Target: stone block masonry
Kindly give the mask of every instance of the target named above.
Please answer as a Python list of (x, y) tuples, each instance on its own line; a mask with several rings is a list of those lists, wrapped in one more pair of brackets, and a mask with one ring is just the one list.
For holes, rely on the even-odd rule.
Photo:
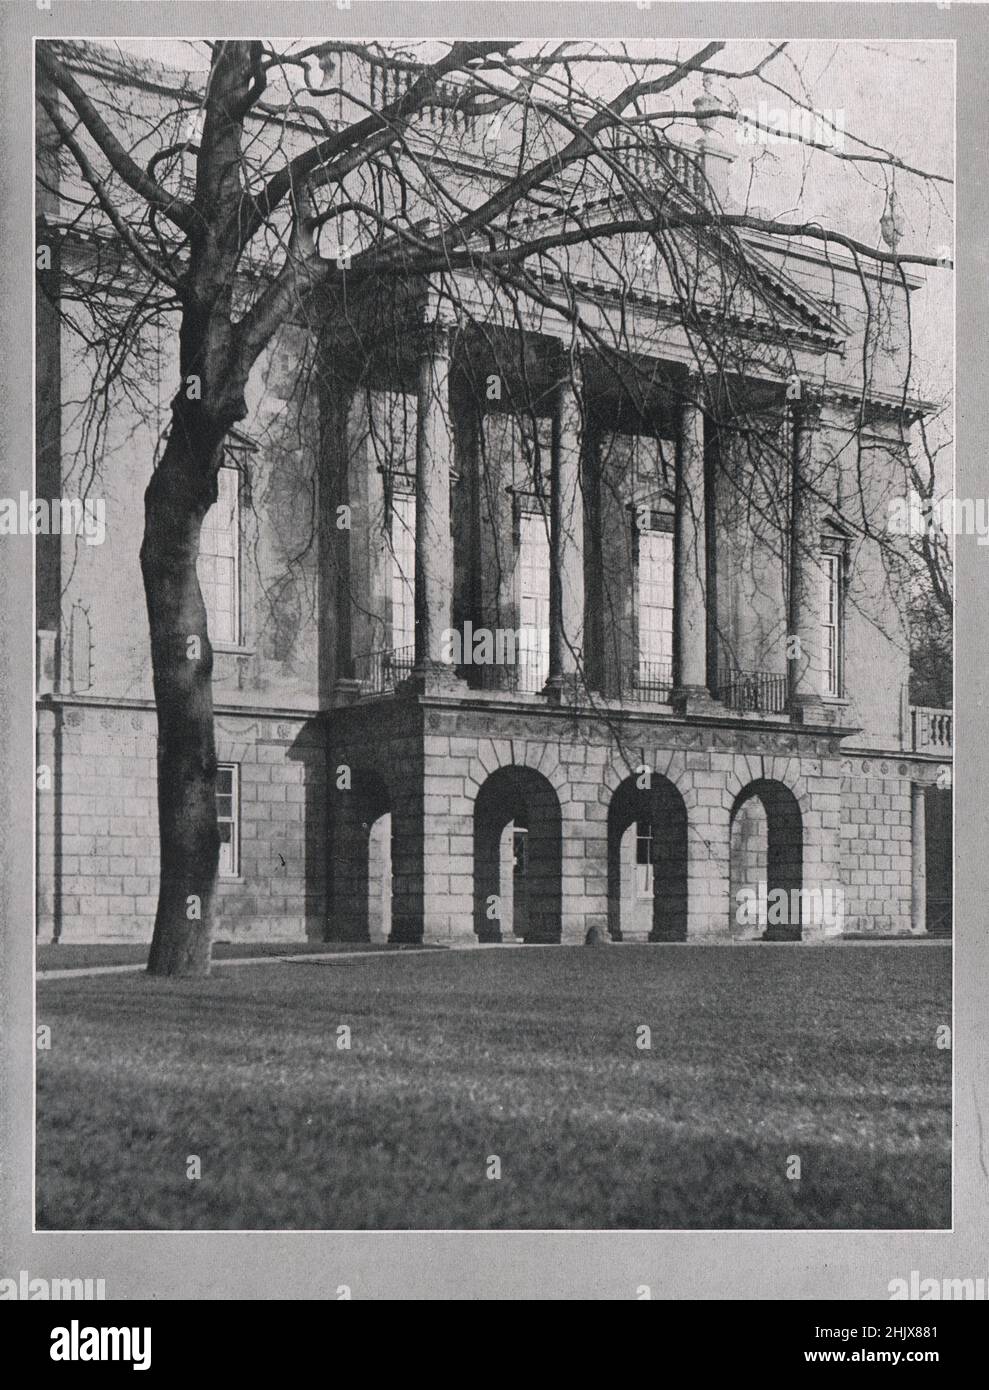
[[(40, 942), (149, 941), (153, 927), (158, 886), (155, 714), (150, 709), (62, 701), (43, 704), (38, 713), (38, 767), (52, 769), (48, 790), (39, 776), (37, 849), (38, 935)], [(325, 839), (326, 773), (322, 737), (314, 720), (219, 713), (216, 718), (218, 762), (236, 767), (235, 873), (218, 881), (216, 940), (321, 940), (325, 923)]]
[[(625, 940), (742, 940), (765, 934), (738, 922), (738, 890), (765, 885), (842, 894), (844, 931), (887, 935), (924, 931), (923, 825), (916, 825), (918, 803), (943, 772), (940, 762), (919, 756), (843, 754), (839, 739), (781, 727), (765, 729), (566, 709), (531, 698), (496, 702), (470, 697), (398, 695), (372, 700), (313, 718), (220, 712), (217, 716), (218, 760), (236, 768), (235, 864), (218, 885), (218, 940), (384, 940), (454, 944), (520, 939), (579, 943), (592, 926)], [(43, 702), (38, 712), (38, 933), (43, 942), (148, 941), (153, 927), (158, 875), (154, 710), (64, 699)], [(817, 940), (828, 925), (805, 919), (791, 935)]]
[[(450, 944), (514, 936), (579, 943), (591, 927), (613, 927), (629, 906), (613, 902), (630, 878), (617, 870), (629, 818), (618, 824), (614, 811), (616, 792), (626, 799), (645, 767), (654, 786), (668, 789), (667, 814), (675, 819), (681, 806), (686, 830), (679, 867), (672, 820), (639, 826), (640, 880), (671, 897), (676, 872), (686, 876), (686, 920), (652, 939), (729, 940), (738, 936), (732, 880), (732, 826), (744, 806), (759, 807), (752, 854), (772, 885), (847, 894), (839, 740), (796, 731), (695, 727), (684, 721), (571, 714), (536, 702), (489, 706), (475, 699), (408, 699), (400, 696), (335, 712), (333, 761), (357, 767), (353, 788), (332, 795), (331, 819), (338, 826), (334, 862), (346, 861), (339, 894), (331, 901), (327, 932), (361, 938), (367, 935), (365, 846), (369, 807), (379, 816), (392, 811), (391, 853), (406, 871), (394, 883), (395, 919), (404, 938)], [(494, 847), (507, 830), (523, 838), (511, 887), (506, 882), (504, 849)], [(896, 861), (897, 883), (882, 883), (883, 893), (901, 903), (904, 880), (909, 904), (909, 866)], [(810, 940), (823, 934), (827, 924), (807, 919), (794, 934)], [(501, 899), (514, 895), (511, 932), (501, 932)], [(529, 895), (530, 926), (520, 928), (519, 894)], [(882, 825), (881, 840), (899, 838), (899, 829)]]
[(858, 934), (921, 934), (925, 931), (924, 894), (926, 849), (922, 824), (915, 827), (919, 794), (927, 787), (937, 786), (946, 773), (945, 763), (932, 757), (894, 755), (845, 756), (841, 763), (841, 864), (845, 893), (846, 930)]

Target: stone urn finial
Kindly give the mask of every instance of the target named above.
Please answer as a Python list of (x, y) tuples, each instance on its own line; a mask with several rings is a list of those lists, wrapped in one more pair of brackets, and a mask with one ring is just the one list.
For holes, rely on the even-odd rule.
[(903, 235), (903, 223), (899, 208), (895, 185), (892, 185), (889, 191), (885, 210), (880, 220), (880, 230), (883, 241), (890, 250), (895, 251)]
[(709, 132), (715, 129), (715, 123), (713, 113), (721, 109), (721, 104), (715, 90), (714, 79), (711, 74), (705, 73), (703, 77), (703, 94), (693, 98), (693, 104), (695, 111), (695, 119), (703, 131)]

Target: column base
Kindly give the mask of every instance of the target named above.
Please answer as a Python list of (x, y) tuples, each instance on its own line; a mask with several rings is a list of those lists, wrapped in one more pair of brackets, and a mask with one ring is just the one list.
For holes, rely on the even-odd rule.
[(334, 706), (345, 706), (353, 704), (363, 694), (363, 686), (361, 681), (351, 678), (339, 678), (335, 683), (333, 690), (333, 700)]
[(586, 697), (586, 687), (581, 677), (575, 673), (565, 673), (558, 676), (550, 676), (542, 689), (542, 694), (552, 703), (573, 705), (583, 703)]
[(437, 662), (430, 662), (414, 668), (408, 677), (396, 686), (396, 693), (410, 696), (432, 694), (465, 695), (468, 690), (467, 683), (457, 675), (455, 669), (448, 664)]
[(792, 722), (805, 727), (831, 729), (841, 726), (844, 707), (826, 702), (816, 695), (794, 695), (790, 701), (790, 717)]
[(675, 713), (682, 716), (701, 715), (714, 715), (722, 712), (722, 707), (705, 686), (677, 686), (671, 693), (670, 701)]

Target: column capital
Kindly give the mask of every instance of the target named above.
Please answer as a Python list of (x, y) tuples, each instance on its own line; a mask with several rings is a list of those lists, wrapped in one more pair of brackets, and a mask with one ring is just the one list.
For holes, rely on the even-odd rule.
[(451, 354), (451, 342), (454, 326), (453, 322), (441, 317), (437, 317), (418, 324), (416, 332), (416, 345), (420, 358), (442, 358), (449, 359)]
[(817, 431), (821, 426), (823, 407), (823, 396), (817, 391), (804, 391), (799, 399), (790, 401), (791, 415), (795, 428), (803, 432)]
[(716, 406), (718, 399), (718, 384), (719, 372), (717, 367), (713, 366), (703, 368), (693, 364), (688, 366), (679, 384), (680, 400), (680, 410), (696, 409), (710, 413), (711, 406)]
[(580, 343), (567, 344), (560, 341), (553, 344), (549, 350), (546, 360), (548, 367), (554, 378), (553, 386), (557, 393), (570, 389), (579, 396), (583, 390), (583, 351)]

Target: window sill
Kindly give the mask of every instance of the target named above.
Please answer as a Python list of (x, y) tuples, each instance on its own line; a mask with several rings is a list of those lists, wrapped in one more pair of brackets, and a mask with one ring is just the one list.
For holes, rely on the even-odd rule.
[(251, 657), (257, 654), (255, 648), (232, 643), (216, 642), (212, 644), (214, 654), (230, 655), (246, 657)]

